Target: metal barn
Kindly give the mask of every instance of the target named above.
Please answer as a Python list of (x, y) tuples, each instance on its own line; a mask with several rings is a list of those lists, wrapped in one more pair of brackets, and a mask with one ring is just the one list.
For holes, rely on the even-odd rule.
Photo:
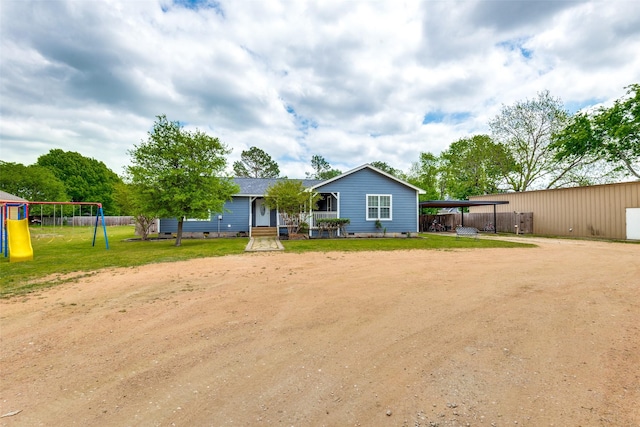
[[(470, 200), (477, 201), (483, 200), (508, 201), (510, 204), (497, 206), (497, 212), (533, 212), (533, 234), (613, 239), (640, 240), (640, 181), (557, 189), (498, 194), (470, 197)], [(473, 213), (487, 212), (494, 207), (472, 207), (469, 211)]]

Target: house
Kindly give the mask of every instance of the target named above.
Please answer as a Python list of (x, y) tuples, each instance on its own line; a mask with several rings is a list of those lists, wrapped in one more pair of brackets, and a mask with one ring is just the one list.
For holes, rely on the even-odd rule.
[[(317, 209), (308, 213), (309, 232), (310, 236), (316, 236), (318, 232), (316, 221), (323, 218), (348, 218), (350, 222), (346, 229), (349, 235), (362, 236), (385, 233), (390, 236), (418, 232), (418, 197), (425, 191), (368, 164), (366, 164), (328, 180), (302, 180), (304, 186), (309, 190), (320, 194), (322, 198), (318, 204)], [(231, 236), (240, 235), (257, 236), (265, 233), (282, 234), (286, 233), (285, 225), (277, 211), (268, 209), (264, 202), (264, 196), (268, 188), (279, 179), (243, 178), (233, 178), (240, 188), (240, 192), (224, 205), (225, 212), (213, 214), (209, 220), (184, 219), (183, 230), (184, 236)], [(159, 235), (176, 233), (177, 229), (177, 219), (160, 219)]]

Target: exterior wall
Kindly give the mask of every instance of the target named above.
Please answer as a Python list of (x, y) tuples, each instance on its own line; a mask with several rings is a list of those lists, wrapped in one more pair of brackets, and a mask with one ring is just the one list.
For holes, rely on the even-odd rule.
[[(226, 202), (224, 206), (223, 218), (220, 222), (220, 232), (225, 234), (243, 232), (249, 233), (249, 197), (235, 197), (230, 201)], [(211, 215), (211, 221), (185, 221), (183, 225), (183, 233), (217, 233), (218, 229), (218, 213)], [(160, 218), (159, 233), (175, 233), (177, 230), (177, 219), (173, 218)]]
[(392, 194), (392, 220), (386, 220), (380, 221), (388, 233), (417, 232), (417, 196), (416, 191), (396, 181), (390, 179), (370, 169), (366, 168), (319, 187), (314, 190), (323, 193), (339, 193), (339, 218), (350, 218), (350, 224), (346, 227), (347, 233), (380, 233), (381, 230), (376, 229), (374, 220), (366, 220), (366, 214), (367, 194)]
[[(611, 239), (627, 239), (626, 208), (640, 208), (640, 181), (632, 182), (560, 189), (523, 192), (470, 197), (470, 200), (491, 200), (498, 201), (505, 200), (509, 201), (509, 205), (497, 205), (497, 212), (532, 212), (534, 220), (533, 234), (584, 237), (595, 237)], [(490, 207), (472, 207), (469, 212), (487, 212), (494, 208)]]

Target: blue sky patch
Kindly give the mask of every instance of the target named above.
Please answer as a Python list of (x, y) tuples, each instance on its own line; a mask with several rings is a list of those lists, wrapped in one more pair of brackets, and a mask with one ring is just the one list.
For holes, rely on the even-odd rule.
[[(213, 9), (219, 15), (223, 17), (225, 16), (224, 12), (220, 3), (216, 1), (208, 0), (173, 0), (173, 4), (193, 10)], [(166, 12), (165, 8), (163, 6), (163, 12)]]
[(459, 123), (465, 121), (471, 117), (471, 112), (455, 112), (447, 113), (440, 111), (433, 111), (428, 113), (424, 116), (422, 124), (424, 125), (434, 123)]
[(287, 112), (295, 118), (296, 124), (297, 129), (301, 131), (305, 135), (307, 135), (309, 128), (316, 129), (318, 128), (318, 124), (315, 120), (304, 117), (298, 114), (292, 106), (288, 104), (285, 104), (285, 108)]
[(522, 38), (518, 39), (508, 40), (498, 43), (497, 46), (509, 51), (515, 52), (519, 52), (521, 56), (526, 59), (530, 59), (533, 55), (533, 51), (524, 47), (524, 44), (529, 40), (526, 38)]
[(605, 100), (593, 98), (582, 101), (578, 101), (568, 102), (565, 104), (565, 108), (570, 114), (574, 114), (579, 111), (583, 109), (603, 102)]

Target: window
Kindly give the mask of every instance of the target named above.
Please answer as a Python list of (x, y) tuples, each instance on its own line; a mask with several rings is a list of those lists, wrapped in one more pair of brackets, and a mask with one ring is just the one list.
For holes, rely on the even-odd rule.
[(367, 220), (392, 220), (392, 195), (367, 195), (367, 208), (366, 206), (367, 214)]
[(203, 222), (201, 221), (207, 222), (212, 220), (211, 216), (211, 212), (209, 210), (209, 217), (207, 218), (189, 218), (185, 217), (183, 218), (184, 222)]

